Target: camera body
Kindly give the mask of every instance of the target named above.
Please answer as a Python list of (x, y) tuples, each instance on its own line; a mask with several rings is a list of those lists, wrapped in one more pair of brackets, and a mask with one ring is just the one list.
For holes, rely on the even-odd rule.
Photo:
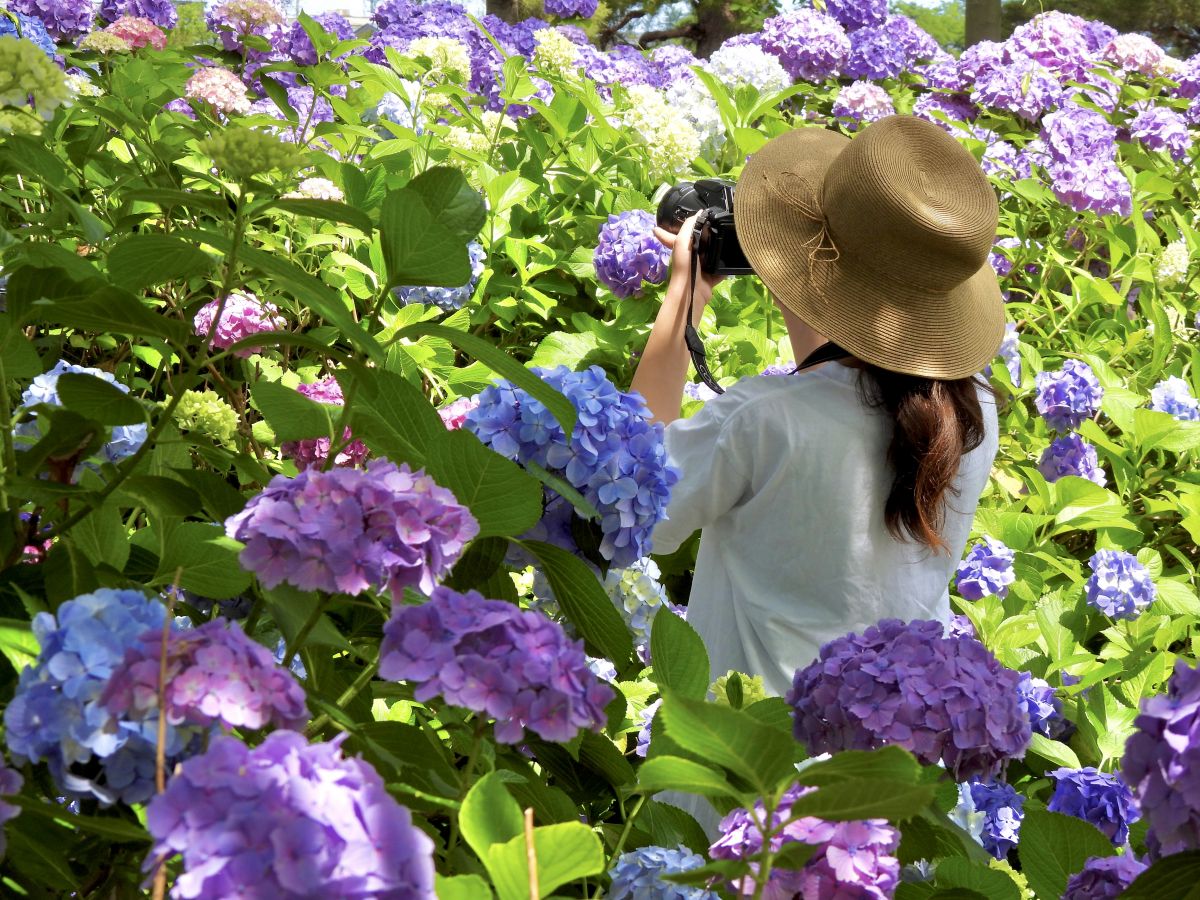
[(694, 239), (701, 271), (713, 275), (730, 275), (751, 274), (753, 270), (740, 246), (735, 226), (733, 209), (734, 183), (719, 179), (702, 179), (695, 182), (684, 182), (669, 188), (660, 199), (656, 217), (658, 227), (677, 234), (683, 222), (690, 216), (699, 212), (704, 213), (698, 221)]

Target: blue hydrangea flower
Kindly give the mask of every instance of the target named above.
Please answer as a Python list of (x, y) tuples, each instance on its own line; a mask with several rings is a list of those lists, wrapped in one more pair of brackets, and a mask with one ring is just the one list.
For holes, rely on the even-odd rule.
[[(50, 371), (36, 377), (22, 395), (20, 407), (29, 409), (39, 404), (58, 406), (63, 405), (57, 391), (58, 377), (66, 373), (89, 375), (102, 379), (128, 395), (129, 387), (117, 381), (112, 374), (99, 369), (74, 365), (60, 359)], [(147, 434), (147, 424), (113, 426), (111, 432), (111, 440), (98, 451), (98, 456), (105, 461), (115, 463), (135, 453), (145, 441)], [(14, 431), (19, 443), (31, 445), (42, 435), (36, 414), (32, 420), (17, 425)]]
[(1069, 878), (1061, 900), (1117, 900), (1139, 875), (1148, 868), (1147, 864), (1137, 858), (1131, 851), (1118, 856), (1091, 857), (1085, 863), (1082, 869)]
[(989, 537), (985, 537), (974, 545), (959, 565), (956, 572), (956, 588), (961, 596), (969, 600), (978, 600), (985, 596), (1005, 597), (1009, 586), (1016, 579), (1013, 570), (1014, 552), (1000, 541)]
[(1052, 739), (1057, 739), (1065, 735), (1072, 727), (1070, 722), (1062, 716), (1062, 704), (1051, 685), (1043, 679), (1033, 677), (1029, 672), (1022, 672), (1018, 684), (1017, 689), (1021, 704), (1029, 715), (1032, 730)]
[(677, 874), (701, 867), (707, 860), (681, 845), (676, 849), (653, 846), (644, 847), (621, 855), (609, 872), (612, 882), (607, 896), (613, 900), (717, 900), (718, 894), (704, 888), (677, 884), (663, 880), (660, 876)]
[(1081, 437), (1073, 432), (1054, 440), (1044, 452), (1038, 463), (1039, 470), (1049, 483), (1053, 483), (1061, 477), (1068, 475), (1085, 478), (1101, 486), (1107, 483), (1106, 475), (1100, 467), (1095, 447)]
[(483, 274), (486, 254), (481, 244), (474, 241), (467, 245), (471, 268), (471, 276), (466, 284), (452, 288), (433, 286), (408, 286), (396, 288), (393, 293), (402, 305), (419, 304), (436, 306), (447, 312), (457, 310), (470, 300), (479, 278)]
[(1019, 350), (1020, 341), (1018, 332), (1014, 323), (1008, 322), (1005, 327), (1005, 333), (998, 352), (998, 357), (1004, 360), (1013, 386), (1020, 387), (1022, 379), (1021, 374), (1021, 362)]
[(663, 610), (685, 617), (687, 610), (671, 603), (661, 582), (661, 572), (657, 564), (650, 558), (645, 558), (624, 569), (610, 568), (603, 581), (605, 591), (623, 616), (632, 635), (635, 647), (644, 662), (650, 663), (650, 636), (655, 617)]
[(980, 841), (986, 851), (998, 859), (1006, 858), (1010, 850), (1018, 843), (1020, 826), (1024, 816), (1023, 807), (1024, 798), (1009, 784), (997, 781), (993, 782), (971, 781), (969, 785), (972, 801), (977, 811), (983, 814), (983, 823)]
[(1042, 372), (1037, 375), (1035, 406), (1052, 430), (1063, 432), (1075, 431), (1083, 421), (1094, 416), (1099, 409), (1104, 392), (1090, 366), (1078, 360), (1067, 360), (1058, 372)]
[(667, 275), (671, 252), (654, 234), (655, 217), (645, 210), (637, 209), (609, 216), (607, 222), (600, 229), (599, 240), (593, 256), (597, 278), (618, 297), (625, 298), (639, 293), (644, 282), (655, 284), (663, 282)]
[(663, 700), (659, 699), (647, 706), (642, 712), (640, 718), (641, 726), (637, 735), (635, 752), (638, 757), (646, 758), (651, 741), (652, 725), (654, 718)]
[(1159, 382), (1151, 389), (1149, 409), (1166, 413), (1181, 421), (1200, 421), (1200, 403), (1191, 393), (1190, 385), (1184, 380), (1176, 376), (1171, 376)]
[(1086, 584), (1085, 589), (1088, 604), (1113, 619), (1129, 619), (1138, 617), (1155, 599), (1156, 589), (1148, 571), (1133, 555), (1121, 550), (1098, 550), (1088, 562), (1092, 573)]
[(0, 37), (9, 36), (27, 39), (44, 51), (48, 57), (54, 58), (56, 53), (54, 42), (41, 19), (33, 16), (6, 10), (0, 6)]
[(1125, 844), (1129, 834), (1129, 825), (1139, 819), (1140, 815), (1134, 804), (1134, 798), (1129, 788), (1119, 775), (1100, 772), (1094, 766), (1079, 769), (1061, 768), (1048, 773), (1055, 785), (1054, 792), (1047, 807), (1049, 811), (1067, 814), (1091, 823), (1107, 836), (1116, 847)]
[(949, 638), (964, 638), (979, 639), (973, 623), (966, 615), (952, 615), (946, 626), (945, 632), (945, 636)]
[(1192, 140), (1186, 118), (1174, 110), (1164, 107), (1153, 106), (1140, 112), (1129, 124), (1130, 135), (1152, 150), (1167, 150), (1174, 160), (1183, 161), (1191, 150)]
[(598, 6), (598, 0), (545, 0), (544, 7), (546, 15), (562, 18), (578, 17), (583, 18), (589, 18), (595, 14)]

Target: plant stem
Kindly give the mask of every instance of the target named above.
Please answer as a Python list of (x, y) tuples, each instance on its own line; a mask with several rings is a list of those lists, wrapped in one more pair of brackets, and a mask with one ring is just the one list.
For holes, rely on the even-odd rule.
[[(342, 707), (359, 694), (373, 678), (377, 669), (376, 663), (368, 666), (357, 676), (355, 680), (337, 699), (334, 705), (338, 707)], [(306, 736), (311, 739), (317, 735), (330, 721), (330, 716), (326, 713), (321, 713), (306, 729)]]
[(622, 831), (614, 848), (610, 856), (606, 870), (612, 868), (617, 858), (621, 853), (630, 833), (635, 820), (646, 800), (647, 796), (643, 794), (637, 800), (633, 807), (632, 811), (626, 815)]
[(324, 611), (325, 599), (320, 599), (311, 614), (295, 637), (286, 645), (284, 658), (281, 663), (284, 669), (289, 668), (295, 656), (304, 642), (315, 627)]
[[(458, 799), (460, 804), (470, 789), (472, 776), (477, 762), (482, 743), (482, 734), (487, 722), (482, 720), (477, 722), (473, 734), (471, 747), (460, 780), (460, 787)], [(447, 856), (456, 848), (460, 836), (459, 817), (456, 813), (451, 823), (451, 827), (447, 842), (446, 852)]]

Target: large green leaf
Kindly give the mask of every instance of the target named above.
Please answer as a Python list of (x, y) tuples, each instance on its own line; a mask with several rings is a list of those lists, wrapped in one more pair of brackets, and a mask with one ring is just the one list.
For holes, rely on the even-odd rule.
[(263, 415), (278, 441), (293, 441), (321, 437), (330, 438), (333, 434), (333, 415), (336, 411), (326, 405), (313, 400), (294, 389), (277, 382), (259, 381), (253, 385), (251, 392), (251, 402)]
[(143, 408), (135, 399), (112, 384), (98, 377), (89, 374), (65, 373), (58, 377), (57, 388), (62, 404), (88, 418), (105, 425), (128, 425), (146, 422), (146, 414)]
[(447, 430), (440, 417), (422, 391), (402, 376), (388, 370), (362, 367), (346, 379), (343, 389), (347, 396), (353, 396), (354, 424), (355, 433), (394, 461), (405, 461), (420, 468), (435, 452), (434, 448), (442, 446)]
[(412, 180), (404, 189), (409, 194), (419, 197), (428, 211), (434, 216), (439, 224), (449, 229), (465, 242), (478, 235), (486, 220), (486, 210), (482, 198), (458, 169), (446, 166), (430, 168)]
[(647, 760), (638, 770), (638, 787), (650, 794), (665, 790), (674, 790), (714, 797), (738, 798), (740, 794), (721, 773), (698, 762), (676, 756), (660, 756)]
[(889, 746), (869, 751), (849, 750), (834, 755), (829, 759), (806, 763), (799, 774), (798, 779), (802, 784), (822, 786), (844, 781), (878, 778), (898, 783), (917, 784), (922, 774), (920, 765), (908, 750), (895, 746)]
[[(600, 874), (604, 868), (604, 855), (600, 839), (585, 825), (577, 821), (544, 826), (534, 829), (534, 846), (540, 898), (548, 897), (564, 884)], [(522, 834), (503, 844), (493, 846), (488, 852), (486, 863), (500, 900), (530, 900), (529, 865), (526, 837)]]
[(1119, 896), (1124, 900), (1200, 900), (1200, 851), (1192, 851), (1168, 856), (1155, 862), (1149, 869), (1138, 876), (1126, 891)]
[(164, 284), (207, 273), (213, 266), (214, 260), (194, 245), (164, 234), (135, 234), (123, 239), (109, 252), (107, 263), (109, 274), (113, 281), (130, 290), (137, 291), (152, 285)]
[(179, 524), (169, 533), (156, 577), (160, 583), (173, 583), (179, 569), (179, 585), (185, 589), (211, 599), (227, 599), (237, 596), (250, 586), (250, 574), (243, 569), (237, 559), (241, 544), (226, 536), (221, 526), (195, 522)]
[(409, 188), (391, 192), (384, 200), (380, 215), (380, 237), (387, 275), (387, 287), (422, 285), (457, 287), (470, 282), (471, 270), (465, 240), (450, 227), (438, 221), (418, 195)]
[(271, 202), (268, 207), (292, 213), (350, 225), (368, 235), (372, 233), (373, 227), (370, 218), (358, 209), (336, 201), (301, 198), (283, 198)]
[(1037, 897), (1060, 897), (1065, 889), (1068, 878), (1081, 869), (1088, 858), (1095, 856), (1112, 856), (1115, 852), (1112, 843), (1091, 824), (1070, 816), (1045, 811), (1031, 810), (1026, 813), (1021, 829), (1021, 839), (1018, 849), (1022, 870), (1027, 877), (1031, 888)]
[(691, 699), (704, 700), (710, 680), (709, 659), (703, 641), (694, 629), (682, 618), (663, 606), (654, 616), (651, 633), (651, 652), (654, 680), (662, 688), (668, 688), (680, 696)]
[(460, 875), (448, 877), (436, 874), (435, 893), (438, 900), (490, 900), (494, 895), (487, 883), (479, 875)]
[(182, 321), (168, 318), (164, 315), (151, 309), (130, 292), (114, 285), (107, 285), (86, 294), (38, 304), (34, 309), (37, 316), (47, 322), (98, 333), (115, 333), (138, 337), (158, 337), (181, 342), (188, 339), (190, 331)]
[(900, 822), (920, 814), (934, 798), (937, 785), (931, 784), (916, 785), (875, 778), (840, 781), (825, 785), (799, 798), (792, 806), (792, 815), (807, 815), (835, 821), (882, 818)]
[(520, 807), (504, 786), (504, 779), (496, 772), (491, 772), (478, 780), (464, 798), (459, 813), (459, 826), (463, 837), (471, 848), (483, 860), (487, 860), (489, 851), (494, 845), (503, 844), (523, 834), (523, 820)]
[(542, 489), (540, 483), (514, 463), (484, 446), (474, 434), (463, 430), (446, 432), (436, 451), (427, 461), (426, 470), (441, 485), (452, 491), (459, 502), (465, 504), (480, 523), (480, 537), (520, 535), (537, 523), (542, 513)]

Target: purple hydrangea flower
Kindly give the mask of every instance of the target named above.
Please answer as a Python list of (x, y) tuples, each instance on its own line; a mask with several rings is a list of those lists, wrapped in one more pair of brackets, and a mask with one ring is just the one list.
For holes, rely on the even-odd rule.
[[(298, 469), (302, 471), (311, 467), (324, 468), (332, 447), (331, 440), (328, 436), (284, 442), (280, 448), (281, 455), (293, 459)], [(344, 400), (341, 387), (333, 376), (328, 376), (315, 382), (298, 384), (296, 390), (302, 395), (320, 403), (336, 406), (344, 406)], [(343, 445), (338, 451), (334, 461), (336, 466), (360, 466), (369, 455), (369, 449), (359, 440), (353, 438), (349, 427), (343, 430)]]
[(947, 55), (935, 57), (934, 61), (914, 67), (914, 71), (921, 79), (925, 86), (932, 89), (950, 92), (961, 92), (968, 87), (961, 74), (957, 60), (953, 57)]
[(578, 412), (577, 424), (569, 439), (547, 409), (538, 401), (505, 380), (487, 388), (479, 396), (479, 405), (467, 415), (466, 427), (497, 453), (519, 462), (532, 462), (561, 474), (601, 513), (602, 540), (599, 552), (617, 568), (627, 568), (650, 552), (650, 533), (664, 516), (671, 488), (679, 478), (678, 470), (668, 464), (662, 437), (662, 424), (653, 423), (640, 395), (618, 391), (597, 365), (577, 374), (562, 366), (551, 370), (533, 369), (552, 387), (566, 395)]
[(1068, 359), (1058, 372), (1042, 372), (1037, 375), (1035, 405), (1038, 412), (1053, 430), (1061, 432), (1073, 431), (1099, 411), (1100, 403), (1104, 393), (1090, 366), (1080, 361)]
[(972, 802), (977, 812), (984, 814), (982, 833), (980, 839), (985, 850), (997, 859), (1006, 859), (1010, 850), (1018, 844), (1020, 827), (1024, 814), (1024, 798), (1010, 785), (1001, 781), (991, 782), (971, 781), (969, 786)]
[(988, 145), (981, 160), (981, 167), (987, 175), (1014, 181), (1032, 177), (1031, 167), (1028, 162), (1013, 145), (1003, 140), (995, 140)]
[(268, 589), (286, 581), (301, 589), (357, 594), (370, 589), (387, 590), (397, 602), (407, 587), (417, 587), (427, 594), (457, 560), (467, 543), (479, 533), (478, 523), (465, 506), (421, 470), (412, 473), (407, 464), (397, 465), (383, 458), (371, 461), (364, 469), (339, 468), (327, 472), (309, 468), (292, 478), (279, 474), (237, 514), (226, 520), (226, 534), (247, 544), (239, 559)]
[(1118, 847), (1128, 841), (1129, 825), (1140, 818), (1131, 791), (1119, 775), (1100, 772), (1094, 766), (1078, 769), (1060, 768), (1048, 773), (1056, 788), (1046, 808), (1051, 812), (1067, 814), (1091, 823)]
[(663, 700), (659, 699), (648, 705), (642, 712), (640, 718), (641, 726), (636, 737), (635, 754), (643, 759), (647, 756), (652, 737), (652, 722)]
[(475, 287), (485, 268), (486, 253), (479, 242), (471, 241), (467, 246), (471, 270), (470, 279), (464, 284), (457, 287), (415, 286), (405, 286), (394, 289), (395, 296), (401, 305), (420, 304), (435, 306), (447, 312), (451, 312), (460, 308), (470, 300), (474, 292)]
[(1200, 96), (1200, 53), (1188, 59), (1182, 72), (1175, 76), (1178, 86), (1173, 93), (1179, 97), (1187, 99), (1195, 99)]
[(1165, 693), (1145, 698), (1135, 722), (1135, 730), (1127, 742), (1121, 772), (1131, 786), (1150, 826), (1150, 832), (1163, 855), (1200, 848), (1200, 741), (1196, 737), (1200, 732), (1200, 669), (1178, 659)]
[(976, 639), (978, 636), (973, 623), (968, 616), (957, 614), (952, 616), (945, 629), (945, 636), (949, 638), (958, 638), (963, 637)]
[(1148, 866), (1129, 851), (1121, 855), (1089, 858), (1080, 871), (1070, 876), (1061, 900), (1116, 900)]
[(1149, 409), (1164, 412), (1181, 421), (1200, 421), (1200, 403), (1191, 393), (1190, 384), (1177, 376), (1171, 376), (1159, 382), (1151, 389)]
[(998, 277), (1003, 278), (1008, 276), (1013, 268), (1013, 263), (1010, 257), (1001, 251), (1006, 250), (1019, 249), (1022, 245), (1020, 239), (1015, 237), (1006, 237), (998, 239), (989, 255), (989, 262)]
[(219, 39), (224, 49), (228, 51), (247, 54), (251, 59), (261, 59), (262, 51), (251, 51), (244, 45), (244, 38), (251, 36), (261, 37), (274, 46), (279, 44), (283, 32), (284, 14), (275, 0), (225, 0), (209, 7), (206, 11), (205, 16), (208, 27)]
[[(196, 628), (169, 633), (167, 642), (165, 696), (168, 723), (257, 730), (270, 726), (300, 730), (308, 719), (304, 691), (288, 671), (277, 664), (271, 651), (247, 637), (237, 622), (214, 619)], [(158, 690), (163, 643), (160, 629), (144, 632), (127, 651), (122, 663), (113, 670), (100, 700), (113, 716), (137, 721), (156, 720), (159, 712)]]
[(8, 8), (11, 12), (32, 17), (40, 20), (51, 37), (56, 41), (73, 43), (92, 30), (95, 13), (92, 0), (8, 0)]
[(434, 900), (433, 841), (414, 825), (409, 811), (390, 796), (377, 772), (362, 759), (342, 757), (340, 740), (309, 745), (298, 732), (276, 731), (254, 750), (229, 735), (215, 738), (205, 753), (186, 761), (147, 807), (147, 826), (154, 841), (147, 865), (182, 854), (182, 873), (175, 883), (174, 897), (220, 897), (249, 896), (292, 898), (317, 896), (355, 898), (390, 896)]
[(1014, 323), (1008, 322), (1005, 328), (1005, 334), (998, 351), (998, 358), (1003, 359), (1007, 368), (1013, 387), (1020, 387), (1022, 379), (1021, 374), (1021, 362), (1019, 350), (1020, 341), (1018, 332)]
[(622, 854), (609, 871), (612, 882), (606, 896), (614, 900), (717, 900), (718, 894), (705, 888), (688, 886), (665, 881), (661, 876), (679, 874), (703, 866), (707, 860), (681, 845), (677, 849), (649, 846)]
[(1089, 45), (1088, 37), (1084, 30), (1085, 21), (1079, 17), (1055, 11), (1038, 14), (1030, 21), (1016, 28), (1007, 43), (1011, 56), (1028, 58), (1052, 71), (1063, 81), (1083, 79), (1087, 71), (1097, 58), (1097, 51)]
[(1038, 469), (1048, 482), (1052, 483), (1067, 475), (1085, 478), (1103, 487), (1107, 482), (1104, 471), (1100, 468), (1096, 448), (1076, 433), (1072, 432), (1054, 440), (1044, 452), (1038, 463)]
[[(0, 37), (10, 36), (27, 39), (45, 52), (47, 56), (53, 59), (56, 55), (57, 49), (45, 26), (40, 18), (10, 11), (16, 18), (15, 22), (0, 9)], [(0, 299), (4, 296), (0, 288)]]
[(813, 754), (894, 744), (907, 748), (925, 764), (943, 763), (956, 779), (994, 777), (1009, 758), (1022, 757), (1030, 739), (1030, 724), (1017, 695), (1018, 673), (1001, 666), (980, 641), (967, 638), (944, 638), (942, 622), (917, 620), (908, 624), (888, 618), (858, 634), (850, 634), (824, 645), (817, 660), (796, 672), (787, 700), (795, 709), (794, 732)]
[(980, 41), (963, 51), (959, 59), (958, 65), (964, 88), (974, 85), (979, 79), (997, 69), (1007, 65), (1006, 46), (992, 41)]
[(973, 545), (956, 570), (956, 588), (963, 599), (978, 600), (986, 596), (1006, 597), (1009, 586), (1015, 581), (1015, 574), (1013, 570), (1014, 552), (999, 540), (987, 536)]
[(1091, 575), (1086, 583), (1085, 590), (1088, 604), (1113, 619), (1124, 619), (1137, 618), (1156, 598), (1156, 589), (1148, 571), (1132, 554), (1117, 550), (1098, 550), (1089, 560)]
[(1131, 33), (1117, 35), (1111, 39), (1104, 52), (1105, 58), (1128, 72), (1136, 72), (1148, 77), (1154, 77), (1158, 72), (1166, 56), (1166, 52), (1150, 38), (1141, 34)]
[(841, 89), (833, 104), (832, 111), (833, 117), (850, 120), (852, 130), (857, 130), (858, 124), (868, 124), (896, 113), (895, 108), (891, 98), (885, 89), (867, 81), (857, 81)]
[[(299, 21), (294, 21), (283, 34), (278, 50), (299, 65), (315, 65), (317, 61), (316, 51), (310, 38)], [(325, 31), (335, 36), (340, 41), (350, 40), (355, 37), (354, 27), (342, 14), (335, 12), (324, 12), (311, 17)]]
[(1054, 740), (1063, 737), (1072, 727), (1070, 722), (1062, 716), (1062, 704), (1051, 685), (1043, 679), (1033, 677), (1029, 672), (1022, 672), (1017, 688), (1021, 704), (1029, 716), (1032, 730)]
[(1064, 96), (1062, 87), (1053, 72), (1033, 60), (1020, 58), (1010, 64), (991, 69), (977, 78), (971, 98), (974, 103), (1011, 113), (1030, 122), (1036, 122), (1046, 113), (1060, 106)]
[(583, 18), (589, 18), (594, 15), (598, 6), (598, 0), (545, 0), (544, 7), (546, 15), (562, 18), (578, 17)]
[(947, 56), (935, 39), (911, 18), (901, 14), (889, 15), (885, 22), (885, 27), (904, 52), (908, 67), (922, 60), (931, 60)]
[(767, 19), (764, 23), (760, 41), (763, 48), (778, 57), (790, 76), (798, 80), (821, 82), (839, 73), (849, 56), (851, 47), (850, 40), (842, 26), (831, 16), (809, 9), (801, 9)]
[[(893, 894), (899, 879), (899, 860), (894, 856), (899, 844), (899, 832), (884, 820), (877, 819), (841, 822), (830, 822), (810, 816), (803, 816), (789, 822), (791, 806), (814, 788), (797, 785), (787, 790), (772, 817), (772, 826), (783, 828), (772, 840), (772, 848), (777, 851), (791, 843), (807, 844), (818, 848), (799, 870), (777, 867), (772, 870), (764, 895), (773, 898), (805, 897), (820, 898), (852, 897), (861, 900), (888, 900)], [(766, 810), (759, 801), (753, 815), (745, 808), (732, 810), (720, 823), (721, 836), (709, 848), (711, 858), (740, 860), (757, 855), (764, 849), (763, 834), (755, 822), (766, 820)], [(756, 863), (751, 863), (752, 874), (733, 883), (740, 897), (755, 893), (754, 874), (758, 868)]]
[(773, 377), (786, 376), (794, 374), (796, 370), (795, 364), (788, 362), (777, 362), (767, 366), (760, 372), (758, 377)]
[(109, 24), (124, 16), (134, 16), (148, 19), (163, 30), (174, 28), (178, 20), (178, 14), (173, 0), (101, 0), (99, 11), (100, 18)]
[(953, 135), (960, 136), (968, 133), (959, 123), (968, 123), (977, 118), (979, 111), (966, 95), (943, 93), (922, 94), (914, 103), (912, 114), (937, 125)]
[(861, 79), (880, 80), (896, 77), (907, 68), (909, 61), (904, 45), (899, 42), (887, 24), (860, 28), (849, 35), (850, 51), (842, 70), (846, 76)]
[(1185, 117), (1179, 113), (1166, 107), (1153, 106), (1139, 113), (1129, 124), (1130, 135), (1152, 150), (1167, 150), (1175, 161), (1182, 161), (1187, 157), (1192, 145), (1192, 140)]
[[(283, 330), (287, 327), (287, 323), (272, 302), (259, 300), (255, 295), (247, 292), (232, 292), (226, 299), (219, 321), (214, 325), (219, 305), (218, 299), (203, 305), (194, 318), (194, 328), (197, 335), (203, 337), (213, 331), (212, 346), (223, 349), (229, 347), (238, 341), (258, 333)], [(247, 358), (262, 348), (245, 348), (236, 351), (236, 356)]]
[(690, 400), (702, 402), (706, 402), (718, 396), (718, 394), (706, 385), (701, 383), (688, 381), (684, 384), (684, 397)]
[(446, 702), (496, 719), (495, 738), (502, 743), (518, 743), (527, 730), (548, 741), (561, 742), (573, 739), (581, 728), (598, 731), (606, 721), (604, 709), (615, 694), (590, 671), (581, 641), (571, 641), (560, 626), (539, 612), (521, 609), (505, 601), (487, 600), (473, 590), (464, 595), (443, 586), (434, 589), (428, 602), (415, 606), (397, 606), (385, 627), (380, 652), (380, 677), (413, 682), (415, 699), (424, 703), (440, 695)]
[(645, 210), (635, 209), (610, 216), (600, 230), (598, 243), (593, 256), (597, 278), (618, 297), (625, 298), (640, 293), (644, 282), (658, 284), (665, 280), (668, 272), (671, 252), (654, 234), (655, 216)]
[(1132, 211), (1132, 188), (1128, 180), (1113, 160), (1103, 159), (1084, 160), (1068, 164), (1052, 164), (1047, 168), (1051, 178), (1051, 186), (1058, 200), (1077, 212), (1091, 211), (1101, 215), (1129, 215)]
[[(16, 795), (20, 792), (24, 784), (24, 779), (20, 773), (5, 766), (0, 765), (0, 797)], [(6, 838), (3, 825), (19, 815), (22, 807), (0, 800), (0, 861), (6, 854)]]
[(888, 17), (887, 0), (825, 0), (825, 12), (837, 20), (848, 32), (866, 26), (882, 25)]
[(1096, 54), (1102, 54), (1114, 38), (1118, 36), (1117, 30), (1103, 22), (1096, 20), (1084, 20), (1082, 28), (1090, 51)]

